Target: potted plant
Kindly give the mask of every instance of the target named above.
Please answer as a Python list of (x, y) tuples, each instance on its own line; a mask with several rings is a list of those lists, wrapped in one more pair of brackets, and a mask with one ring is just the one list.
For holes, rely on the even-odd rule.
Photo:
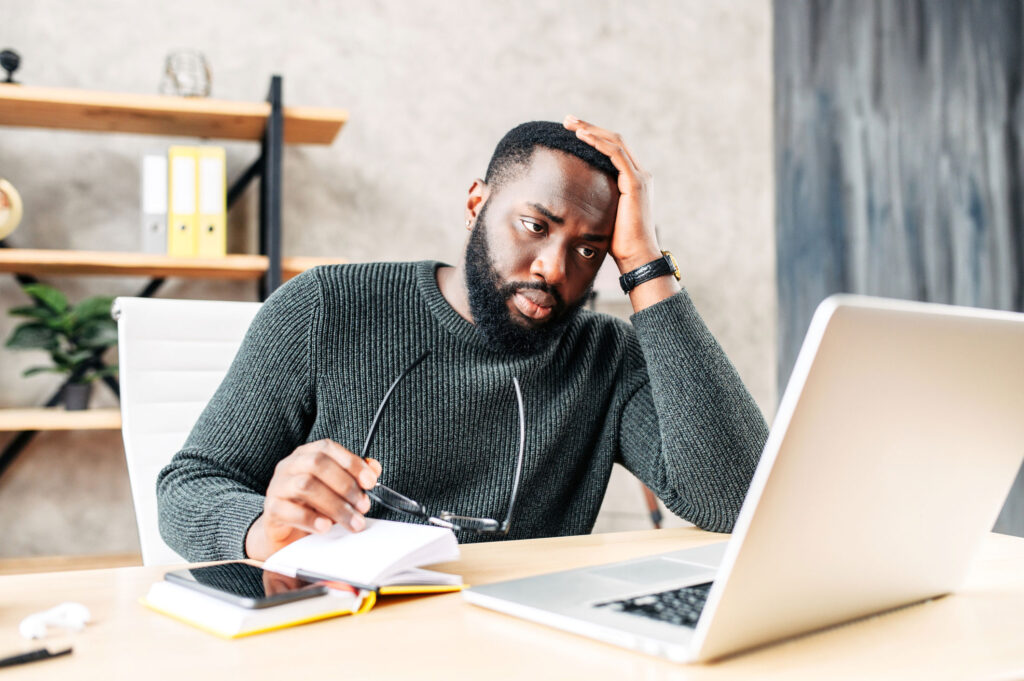
[(25, 377), (41, 373), (56, 373), (68, 375), (68, 379), (62, 397), (66, 409), (86, 409), (93, 383), (97, 379), (116, 374), (117, 366), (104, 366), (100, 360), (104, 350), (117, 344), (117, 326), (110, 314), (113, 298), (104, 296), (91, 297), (71, 307), (62, 291), (43, 284), (35, 283), (22, 286), (34, 304), (9, 310), (9, 315), (29, 318), (14, 329), (6, 341), (6, 347), (19, 350), (24, 349), (44, 350), (50, 353), (54, 365), (32, 367), (23, 372)]

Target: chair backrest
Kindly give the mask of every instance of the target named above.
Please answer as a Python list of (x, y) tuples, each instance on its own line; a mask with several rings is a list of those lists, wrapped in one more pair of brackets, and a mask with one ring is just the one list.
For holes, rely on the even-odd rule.
[(183, 562), (183, 558), (165, 544), (159, 533), (156, 497), (156, 479), (159, 472), (181, 448), (203, 409), (223, 379), (260, 304), (243, 302), (176, 300), (120, 297), (114, 301), (113, 314), (118, 323), (120, 395), (123, 439), (144, 565), (154, 565)]

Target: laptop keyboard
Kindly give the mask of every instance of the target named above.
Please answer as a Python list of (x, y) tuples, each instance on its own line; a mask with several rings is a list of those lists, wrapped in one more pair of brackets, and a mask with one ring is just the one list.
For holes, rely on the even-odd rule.
[(695, 626), (705, 605), (712, 582), (694, 585), (676, 589), (619, 600), (607, 601), (593, 606), (600, 608), (608, 608), (612, 610), (640, 616), (681, 626), (691, 627)]

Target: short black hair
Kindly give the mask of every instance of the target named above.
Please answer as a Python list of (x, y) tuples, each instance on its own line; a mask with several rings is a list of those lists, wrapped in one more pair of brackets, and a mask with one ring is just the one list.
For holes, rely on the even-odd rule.
[(579, 158), (595, 169), (609, 176), (613, 181), (617, 183), (618, 172), (610, 158), (579, 138), (560, 123), (544, 121), (532, 121), (518, 125), (507, 133), (499, 142), (490, 160), (484, 180), (495, 191), (508, 181), (516, 178), (529, 162), (535, 148), (542, 147), (566, 153)]

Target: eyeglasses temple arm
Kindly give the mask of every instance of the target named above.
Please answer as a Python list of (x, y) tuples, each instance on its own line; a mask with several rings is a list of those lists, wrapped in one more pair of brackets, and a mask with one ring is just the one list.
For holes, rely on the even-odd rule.
[(519, 431), (520, 431), (518, 456), (516, 468), (514, 476), (512, 495), (510, 500), (506, 517), (501, 526), (501, 533), (504, 534), (508, 532), (510, 525), (516, 500), (518, 494), (524, 459), (525, 435), (525, 413), (522, 395), (519, 383), (516, 377), (512, 378), (516, 395), (519, 417)]
[(427, 350), (400, 374), (391, 385), (382, 400), (375, 414), (361, 452), (361, 458), (365, 459), (376, 432), (380, 418), (390, 397), (397, 386), (404, 378), (410, 372), (431, 353)]

